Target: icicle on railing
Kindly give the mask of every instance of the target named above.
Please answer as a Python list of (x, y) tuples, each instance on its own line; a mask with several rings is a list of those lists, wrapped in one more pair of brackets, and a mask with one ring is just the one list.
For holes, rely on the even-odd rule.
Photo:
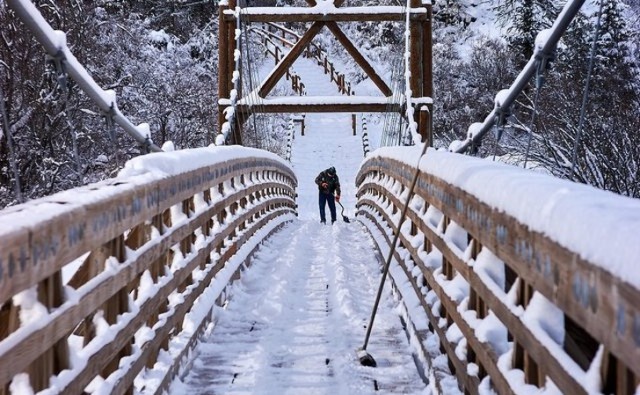
[(291, 162), (291, 157), (293, 140), (295, 136), (295, 130), (294, 119), (290, 118), (288, 123), (287, 132), (287, 143), (285, 155), (285, 159), (289, 162)]
[(90, 75), (69, 49), (66, 40), (66, 35), (63, 31), (54, 30), (41, 14), (34, 4), (27, 0), (7, 0), (8, 5), (25, 25), (34, 35), (37, 41), (41, 43), (48, 54), (58, 62), (64, 65), (64, 71), (77, 83), (79, 88), (86, 93), (89, 98), (94, 101), (106, 117), (123, 128), (123, 130), (131, 136), (139, 143), (148, 150), (158, 152), (163, 150), (152, 142), (148, 134), (144, 134), (147, 129), (141, 125), (136, 126), (117, 108), (115, 91), (109, 90), (103, 90)]
[(361, 119), (362, 139), (363, 145), (363, 156), (366, 157), (370, 152), (370, 147), (368, 134), (367, 119), (366, 115), (363, 114), (362, 118)]

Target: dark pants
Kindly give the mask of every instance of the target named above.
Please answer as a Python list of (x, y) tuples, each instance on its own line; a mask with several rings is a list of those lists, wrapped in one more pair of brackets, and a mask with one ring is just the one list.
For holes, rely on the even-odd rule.
[(325, 203), (328, 203), (330, 211), (332, 223), (336, 221), (336, 211), (335, 200), (334, 195), (321, 192), (319, 192), (319, 206), (321, 222), (326, 222), (325, 209)]

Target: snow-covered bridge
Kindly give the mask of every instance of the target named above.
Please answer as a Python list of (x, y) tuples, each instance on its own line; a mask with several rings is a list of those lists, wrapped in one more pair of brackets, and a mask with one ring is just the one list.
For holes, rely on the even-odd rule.
[[(364, 394), (375, 393), (567, 393), (637, 393), (640, 374), (640, 276), (636, 267), (640, 254), (640, 201), (495, 162), (429, 149), (423, 155), (422, 146), (383, 148), (364, 156), (362, 136), (354, 135), (352, 114), (307, 114), (304, 135), (294, 127), (290, 162), (261, 150), (235, 146), (221, 146), (145, 155), (129, 161), (117, 178), (0, 210), (0, 393), (80, 394), (160, 393), (187, 394), (255, 393)], [(317, 215), (316, 174), (332, 164), (339, 172), (346, 220), (322, 226)], [(296, 74), (304, 83), (304, 90), (324, 98), (346, 91), (343, 79), (320, 72), (318, 58), (295, 61)], [(378, 366), (362, 366), (355, 351), (364, 344)], [(383, 285), (375, 322), (370, 320), (379, 285)], [(324, 103), (353, 106), (355, 101), (328, 100)], [(380, 274), (389, 262), (388, 277)]]

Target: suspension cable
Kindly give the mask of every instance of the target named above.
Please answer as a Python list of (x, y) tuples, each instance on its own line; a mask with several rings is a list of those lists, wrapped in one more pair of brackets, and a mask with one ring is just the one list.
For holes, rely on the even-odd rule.
[(399, 132), (399, 127), (401, 123), (401, 115), (393, 110), (396, 104), (401, 104), (402, 98), (402, 93), (404, 90), (403, 79), (399, 77), (400, 64), (402, 63), (401, 57), (393, 59), (391, 71), (391, 84), (392, 94), (387, 103), (387, 109), (384, 121), (382, 138), (381, 139), (381, 146), (389, 146), (393, 145), (394, 130)]
[(538, 110), (538, 106), (541, 89), (544, 82), (544, 70), (546, 67), (546, 61), (543, 59), (539, 60), (536, 75), (536, 88), (533, 105), (533, 109), (530, 123), (529, 128), (528, 138), (523, 168), (526, 168), (530, 151), (530, 148)]
[(463, 153), (473, 146), (479, 143), (486, 134), (493, 127), (496, 116), (499, 110), (498, 105), (503, 108), (508, 108), (512, 106), (516, 99), (528, 84), (531, 78), (535, 75), (537, 68), (537, 60), (541, 54), (552, 54), (557, 44), (573, 19), (578, 13), (581, 7), (586, 0), (569, 0), (555, 21), (551, 29), (548, 29), (549, 35), (542, 45), (533, 54), (529, 61), (509, 88), (501, 103), (496, 103), (496, 107), (492, 111), (485, 119), (480, 127), (465, 140), (461, 141), (454, 151), (459, 153)]
[(581, 138), (588, 99), (590, 87), (590, 83), (597, 47), (597, 42), (599, 37), (601, 26), (601, 21), (603, 6), (603, 1), (600, 1), (597, 22), (592, 44), (588, 68), (583, 95), (578, 128), (573, 150), (571, 166), (571, 170), (569, 176), (570, 181), (574, 179), (575, 171), (575, 167), (577, 159), (577, 153)]
[[(106, 114), (112, 113), (113, 121), (120, 126), (140, 144), (144, 146), (149, 143), (149, 137), (142, 134), (139, 127), (134, 125), (128, 118), (121, 113), (116, 104), (116, 96), (114, 91), (104, 91), (94, 80), (71, 52), (66, 44), (66, 39), (63, 32), (55, 31), (31, 2), (27, 0), (6, 0), (9, 6), (34, 35), (37, 41), (41, 43), (50, 56), (64, 62), (65, 70), (74, 80), (82, 91)], [(152, 151), (159, 152), (163, 150), (152, 142), (149, 147)]]

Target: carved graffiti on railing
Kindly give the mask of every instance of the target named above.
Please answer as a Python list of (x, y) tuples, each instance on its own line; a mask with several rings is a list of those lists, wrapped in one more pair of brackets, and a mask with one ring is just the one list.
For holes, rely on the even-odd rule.
[[(96, 376), (111, 377), (114, 393), (125, 393), (130, 389), (137, 374), (145, 367), (153, 366), (160, 350), (182, 332), (182, 322), (197, 298), (229, 260), (248, 239), (267, 224), (279, 224), (295, 215), (295, 190), (297, 181), (291, 170), (275, 159), (247, 157), (227, 161), (173, 176), (118, 178), (35, 201), (0, 212), (0, 221), (11, 226), (0, 227), (0, 394), (7, 390), (7, 385), (17, 374), (28, 373), (33, 388), (38, 391), (48, 387), (52, 378), (59, 393), (81, 393)], [(72, 336), (82, 344), (79, 352), (84, 366), (70, 368), (70, 344)], [(62, 280), (62, 270), (73, 261), (79, 267), (65, 285)], [(177, 371), (180, 358), (166, 371), (163, 382), (165, 386)], [(40, 305), (38, 320), (29, 321), (27, 313)], [(192, 344), (205, 324), (204, 320), (187, 343)], [(146, 325), (148, 334), (143, 341), (135, 338)]]
[[(640, 378), (640, 328), (632, 323), (640, 321), (640, 291), (543, 235), (530, 229), (512, 217), (491, 207), (469, 194), (432, 175), (421, 174), (400, 237), (400, 252), (396, 251), (396, 257), (415, 291), (430, 321), (430, 329), (437, 333), (448, 358), (451, 372), (455, 374), (463, 391), (476, 394), (481, 381), (488, 376), (497, 393), (516, 393), (521, 383), (543, 387), (547, 377), (564, 393), (578, 394), (587, 392), (576, 371), (587, 372), (600, 352), (602, 390), (619, 394), (633, 394)], [(385, 235), (387, 243), (392, 242), (388, 232), (397, 232), (396, 223), (415, 169), (392, 159), (376, 157), (367, 160), (357, 178), (359, 215)], [(550, 339), (531, 328), (531, 322), (538, 322), (534, 312), (545, 305), (545, 314), (559, 314), (564, 322), (563, 339)], [(480, 267), (478, 256), (499, 262), (490, 269)], [(492, 320), (493, 338), (477, 329)], [(462, 333), (458, 339), (451, 333)], [(461, 343), (466, 351), (460, 352)]]

